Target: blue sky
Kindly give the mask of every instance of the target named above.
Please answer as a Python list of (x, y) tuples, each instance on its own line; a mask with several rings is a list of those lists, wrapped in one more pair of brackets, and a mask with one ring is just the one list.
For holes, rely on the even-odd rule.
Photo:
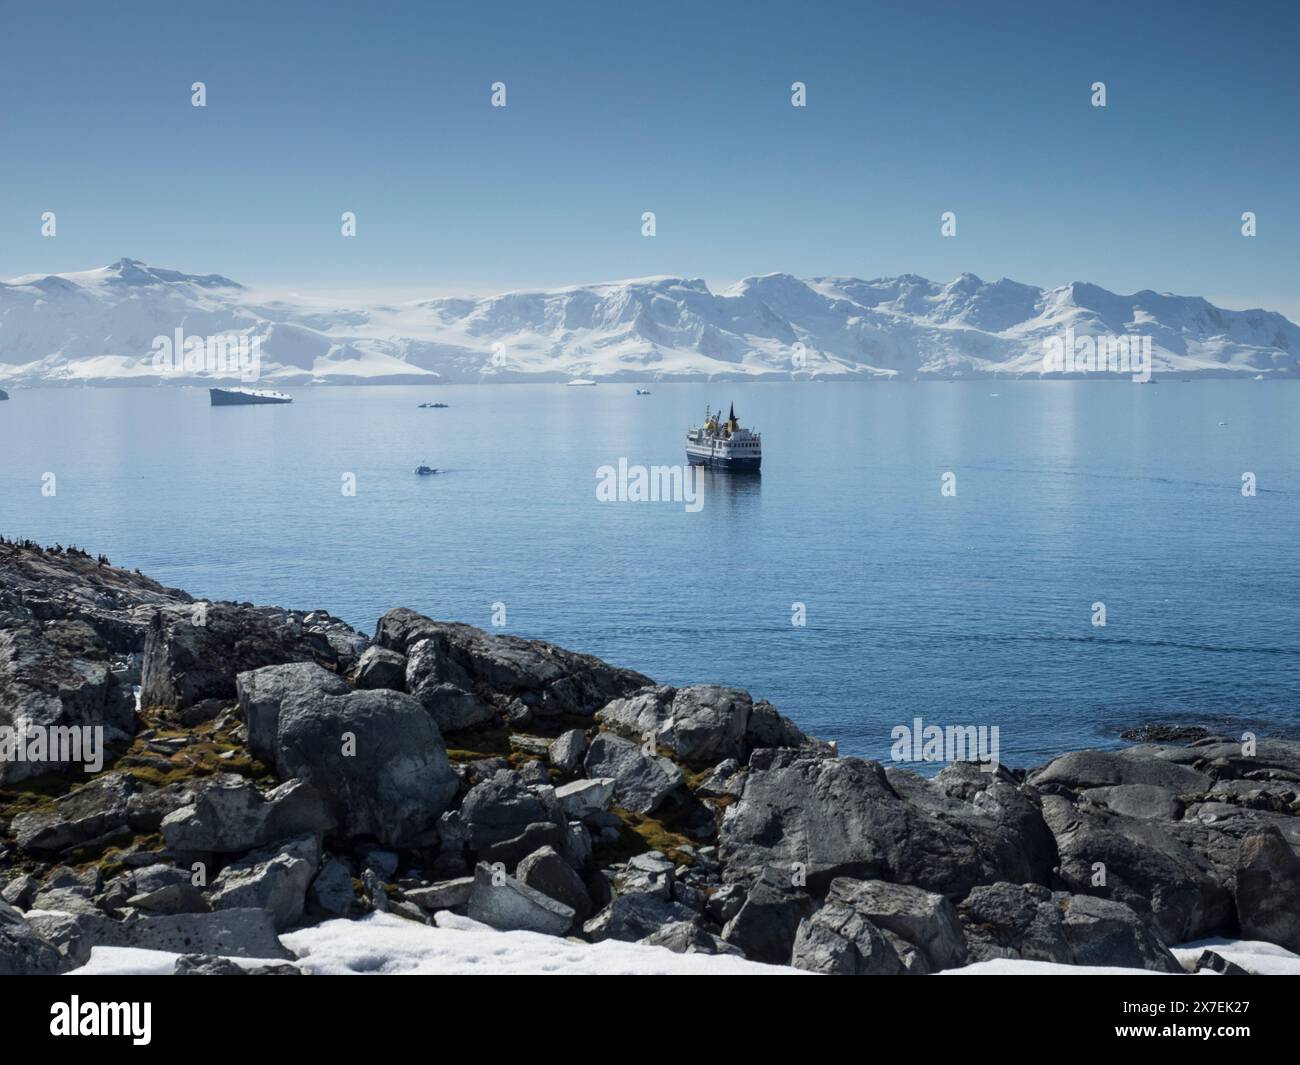
[[(1082, 278), (1124, 292), (1146, 287), (1206, 296), (1229, 307), (1264, 306), (1300, 318), (1300, 225), (1296, 217), (1300, 146), (1300, 5), (1292, 3), (678, 3), (496, 3), (168, 2), (31, 4), (1, 0), (0, 14), (0, 276), (87, 268), (124, 257), (276, 287), (485, 291), (674, 273), (724, 283), (755, 273), (954, 276), (963, 271), (1051, 286)], [(339, 236), (339, 214), (357, 212), (358, 237)], [(506, 82), (508, 107), (489, 107), (489, 85)], [(190, 84), (207, 82), (208, 107), (190, 107)], [(807, 83), (808, 108), (790, 107), (790, 84)], [(941, 212), (957, 212), (957, 237), (939, 236)], [(57, 212), (58, 237), (40, 236), (41, 212)], [(1107, 83), (1108, 107), (1090, 107), (1090, 84)], [(1256, 211), (1260, 236), (1242, 238), (1239, 218)], [(641, 212), (657, 213), (658, 236), (640, 236)]]

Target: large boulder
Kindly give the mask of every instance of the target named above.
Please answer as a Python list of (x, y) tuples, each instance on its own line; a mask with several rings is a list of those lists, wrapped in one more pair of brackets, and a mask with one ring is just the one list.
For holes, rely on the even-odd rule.
[(559, 936), (566, 934), (573, 922), (575, 914), (573, 909), (512, 877), (499, 875), (485, 862), (476, 867), (474, 884), (468, 901), (468, 917), (502, 931), (525, 930)]
[(527, 856), (518, 863), (516, 878), (530, 887), (570, 907), (574, 912), (574, 923), (580, 925), (590, 915), (592, 907), (591, 898), (582, 880), (568, 862), (553, 847), (545, 846)]
[(469, 848), (483, 862), (502, 862), (511, 867), (541, 846), (562, 847), (567, 835), (567, 817), (550, 787), (527, 787), (516, 772), (502, 768), (469, 790), (459, 810), (459, 821)]
[(829, 902), (799, 924), (792, 951), (791, 966), (823, 975), (897, 975), (906, 971), (893, 946), (880, 929), (850, 905), (840, 901)]
[(1165, 944), (1131, 908), (1116, 901), (1087, 895), (1057, 893), (1053, 898), (1062, 913), (1062, 927), (1074, 964), (1092, 966), (1122, 966), (1176, 974), (1184, 971)]
[(1188, 765), (1188, 748), (1143, 745), (1116, 751), (1086, 750), (1067, 753), (1028, 775), (1027, 782), (1039, 788), (1055, 785), (1077, 791), (1120, 785), (1145, 785), (1166, 788), (1177, 794), (1197, 794), (1207, 789), (1212, 782), (1210, 777)]
[(678, 923), (699, 924), (699, 915), (686, 906), (651, 893), (635, 892), (617, 896), (598, 914), (585, 922), (583, 929), (586, 936), (594, 942), (610, 939), (628, 942), (640, 942), (666, 926)]
[(214, 909), (253, 907), (270, 913), (277, 931), (286, 931), (303, 917), (307, 893), (320, 863), (320, 841), (313, 835), (305, 835), (250, 854), (224, 868), (212, 884), (211, 901)]
[(585, 770), (589, 778), (608, 778), (614, 781), (613, 800), (615, 805), (632, 812), (643, 814), (652, 813), (683, 789), (684, 779), (681, 769), (666, 757), (646, 755), (639, 744), (610, 733), (602, 732), (592, 741), (585, 758)]
[(1300, 954), (1300, 860), (1275, 828), (1248, 836), (1242, 843), (1235, 870), (1234, 889), (1240, 932), (1247, 939), (1263, 939)]
[(343, 835), (350, 837), (369, 836), (388, 846), (417, 845), (435, 826), (460, 785), (449, 764), (443, 738), (424, 708), (411, 696), (385, 689), (324, 696), (318, 700), (290, 700), (281, 705), (276, 741), (275, 764), (280, 778), (298, 777), (317, 788)]
[[(811, 892), (822, 895), (836, 877), (889, 880), (961, 899), (974, 885), (1002, 880), (1037, 880), (1049, 875), (1039, 846), (1026, 836), (1025, 825), (1033, 823), (1022, 808), (1004, 812), (996, 801), (987, 806), (951, 797), (914, 774), (887, 775), (879, 764), (854, 758), (808, 758), (797, 752), (779, 752), (761, 761), (755, 753), (741, 799), (727, 808), (719, 832), (719, 853), (727, 882), (756, 879), (769, 864), (788, 870), (803, 867)], [(894, 788), (895, 780), (913, 793), (906, 797)]]
[[(1054, 834), (1059, 854), (1058, 878), (1060, 886), (1076, 894), (1095, 894), (1124, 904), (1148, 917), (1165, 943), (1179, 943), (1229, 930), (1233, 923), (1233, 905), (1228, 881), (1231, 873), (1215, 865), (1203, 847), (1190, 845), (1160, 821), (1127, 817), (1091, 804), (1075, 805), (1062, 796), (1045, 795), (1041, 801), (1045, 821)], [(1036, 878), (1002, 877), (1022, 882)]]
[(138, 789), (133, 777), (125, 774), (110, 774), (95, 779), (42, 808), (13, 817), (11, 829), (19, 848), (34, 853), (54, 853), (120, 833), (129, 831), (130, 815), (129, 799)]
[(329, 695), (347, 695), (351, 689), (341, 677), (313, 662), (297, 662), (268, 666), (240, 673), (235, 680), (240, 709), (247, 729), (247, 746), (254, 756), (272, 766), (276, 765), (278, 729), (282, 707), (291, 703), (302, 703), (308, 711)]
[(409, 657), (414, 644), (432, 639), (443, 664), (438, 671), (444, 682), (476, 697), (500, 711), (517, 700), (542, 718), (574, 713), (589, 716), (609, 702), (649, 684), (649, 679), (632, 671), (614, 667), (594, 657), (568, 651), (543, 642), (505, 635), (491, 635), (468, 625), (433, 621), (405, 608), (387, 612), (378, 624), (375, 641), (380, 646)]
[(238, 674), (266, 666), (295, 662), (315, 662), (341, 673), (349, 671), (356, 663), (355, 643), (330, 637), (341, 624), (327, 615), (308, 615), (329, 619), (311, 627), (300, 615), (242, 604), (214, 602), (162, 607), (154, 616), (145, 638), (141, 706), (182, 708), (210, 698), (234, 699)]
[(721, 939), (741, 950), (749, 959), (774, 964), (789, 964), (797, 932), (801, 922), (815, 910), (816, 902), (808, 893), (783, 882), (773, 869), (767, 875), (755, 882), (748, 892), (740, 910), (722, 929)]
[(435, 637), (416, 641), (410, 645), (405, 660), (404, 688), (421, 702), (440, 729), (445, 732), (464, 730), (485, 724), (496, 716), (497, 711), (492, 704), (474, 693), (474, 686), (467, 673), (452, 657), (446, 640)]
[[(653, 735), (655, 745), (671, 752), (674, 757), (692, 764), (714, 763), (725, 758), (747, 759), (755, 747), (797, 747), (816, 744), (766, 702), (755, 703), (745, 690), (715, 685), (700, 685), (681, 688), (655, 685), (609, 703), (595, 715), (607, 730), (640, 744)], [(829, 745), (819, 745), (820, 752), (830, 754)]]
[(916, 887), (879, 881), (856, 881), (845, 878), (838, 878), (832, 882), (826, 901), (848, 907), (888, 936), (909, 972), (930, 973), (965, 965), (967, 955), (963, 931), (955, 907), (945, 896)]
[(320, 836), (333, 829), (335, 824), (319, 792), (307, 782), (292, 779), (264, 794), (253, 784), (242, 777), (228, 775), (214, 778), (196, 795), (193, 802), (177, 809), (163, 818), (160, 829), (168, 848), (176, 852), (229, 854), (242, 853), (284, 839), (305, 834)]
[(354, 678), (355, 687), (363, 690), (384, 689), (400, 691), (404, 690), (407, 661), (404, 655), (376, 646), (370, 646), (366, 650), (359, 659)]

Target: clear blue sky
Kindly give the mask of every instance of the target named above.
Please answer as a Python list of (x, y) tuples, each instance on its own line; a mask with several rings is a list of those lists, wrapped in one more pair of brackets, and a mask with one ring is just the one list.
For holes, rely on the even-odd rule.
[[(1084, 278), (1123, 292), (1146, 287), (1207, 296), (1232, 307), (1267, 306), (1300, 317), (1300, 63), (1300, 3), (994, 3), (888, 2), (864, 3), (536, 3), (241, 2), (0, 3), (0, 276), (87, 268), (122, 257), (284, 288), (415, 286), (444, 291), (556, 285), (651, 274), (681, 274), (724, 283), (754, 273), (953, 276), (964, 270), (1048, 285)], [(338, 236), (341, 211), (358, 212), (359, 237)], [(958, 212), (958, 237), (940, 238), (939, 214)], [(489, 107), (489, 84), (507, 82), (508, 108)], [(1241, 211), (1258, 213), (1260, 236), (1240, 237)], [(40, 212), (57, 212), (58, 237), (40, 237)], [(1109, 107), (1089, 106), (1092, 81), (1106, 81)], [(208, 108), (190, 107), (190, 84), (207, 82)], [(790, 107), (790, 84), (807, 82), (808, 108)], [(640, 236), (641, 212), (657, 212), (658, 237)]]

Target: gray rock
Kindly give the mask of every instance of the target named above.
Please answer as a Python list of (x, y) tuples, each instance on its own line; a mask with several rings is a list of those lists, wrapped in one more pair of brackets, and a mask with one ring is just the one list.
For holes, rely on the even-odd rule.
[(548, 753), (548, 759), (551, 766), (565, 776), (573, 774), (580, 766), (587, 747), (587, 738), (584, 730), (575, 728), (565, 731), (551, 743)]
[(400, 861), (398, 853), (388, 850), (374, 849), (367, 852), (362, 861), (362, 867), (373, 869), (382, 880), (390, 880), (396, 875)]
[(963, 932), (955, 907), (944, 896), (915, 887), (878, 881), (856, 881), (838, 877), (831, 885), (827, 900), (849, 907), (883, 932), (891, 933), (916, 949), (924, 963), (923, 972), (936, 972), (965, 965), (967, 956)]
[(460, 818), (465, 830), (469, 847), (481, 859), (488, 862), (500, 861), (510, 866), (541, 846), (562, 846), (567, 833), (567, 820), (551, 788), (527, 788), (514, 771), (500, 770), (469, 790), (460, 809)]
[(20, 849), (34, 853), (54, 853), (117, 833), (129, 833), (129, 816), (128, 799), (137, 789), (134, 778), (125, 774), (111, 774), (97, 778), (69, 793), (47, 807), (13, 817), (11, 830)]
[(615, 783), (614, 778), (595, 778), (578, 780), (560, 786), (555, 789), (556, 798), (569, 818), (580, 821), (594, 814), (607, 811), (613, 798)]
[(570, 822), (560, 850), (566, 861), (577, 871), (585, 870), (591, 863), (593, 855), (593, 842), (591, 834), (586, 825), (579, 822)]
[(225, 975), (302, 975), (301, 969), (292, 964), (276, 964), (264, 966), (243, 966), (227, 958), (199, 954), (181, 955), (177, 961), (172, 975), (197, 975), (202, 976)]
[(21, 910), (26, 908), (35, 894), (39, 884), (34, 876), (24, 873), (18, 873), (11, 878), (0, 891), (0, 901)]
[(1159, 937), (1151, 931), (1139, 916), (1127, 906), (1110, 900), (1086, 895), (1068, 895), (1060, 893), (1053, 897), (1063, 914), (1062, 928), (1075, 965), (1105, 965), (1138, 968), (1170, 973), (1182, 973), (1181, 966)]
[(1067, 753), (1028, 775), (1027, 782), (1041, 788), (1047, 785), (1059, 785), (1078, 791), (1092, 788), (1138, 784), (1166, 788), (1177, 794), (1194, 794), (1204, 792), (1212, 782), (1209, 776), (1169, 757), (1171, 753), (1176, 757), (1186, 753), (1187, 749), (1144, 745), (1117, 751), (1086, 750)]
[(679, 923), (698, 924), (699, 917), (686, 907), (651, 894), (635, 893), (617, 896), (600, 913), (583, 924), (584, 934), (594, 942), (609, 939), (630, 942), (639, 942), (669, 924)]
[(468, 692), (490, 691), (503, 706), (518, 699), (540, 717), (553, 717), (563, 714), (591, 715), (610, 701), (651, 683), (642, 675), (612, 666), (592, 656), (574, 653), (546, 643), (502, 635), (491, 635), (467, 625), (432, 621), (409, 610), (397, 609), (381, 617), (375, 638), (378, 645), (410, 656), (415, 642), (434, 640), (446, 665), (439, 667), (454, 686)]
[(135, 909), (158, 914), (173, 914), (206, 912), (210, 907), (202, 892), (193, 882), (193, 874), (189, 871), (164, 864), (155, 864), (135, 871), (133, 878), (135, 892), (127, 900), (127, 904)]
[(223, 909), (211, 913), (149, 917), (129, 917), (123, 922), (108, 922), (116, 928), (111, 945), (128, 946), (179, 953), (197, 953), (260, 958), (283, 958), (292, 956), (279, 942), (271, 915), (259, 909)]
[(690, 922), (674, 922), (663, 926), (640, 941), (642, 944), (663, 947), (676, 953), (689, 954), (722, 955), (743, 956), (743, 952), (738, 948), (707, 931)]
[(1235, 869), (1234, 891), (1241, 934), (1245, 938), (1266, 940), (1300, 954), (1300, 860), (1274, 828), (1247, 837), (1241, 845)]
[(795, 968), (825, 975), (898, 975), (906, 970), (894, 948), (882, 932), (852, 906), (839, 901), (829, 902), (799, 924), (792, 949), (791, 964)]
[(1220, 975), (1251, 975), (1248, 970), (1226, 959), (1221, 955), (1211, 950), (1206, 949), (1196, 958), (1191, 968), (1192, 972), (1210, 971)]
[(723, 760), (693, 788), (695, 796), (703, 798), (739, 798), (743, 793), (745, 775), (739, 762), (735, 758)]
[(305, 834), (321, 835), (333, 828), (334, 822), (316, 789), (304, 781), (290, 780), (263, 795), (250, 781), (236, 776), (214, 777), (197, 795), (193, 803), (175, 810), (162, 820), (161, 831), (167, 845), (172, 851), (187, 852), (240, 853), (268, 845), (278, 840)]
[(225, 867), (212, 885), (211, 902), (214, 909), (257, 908), (270, 913), (277, 931), (288, 930), (300, 921), (304, 912), (307, 892), (316, 874), (320, 861), (320, 843), (316, 836), (306, 835), (251, 854)]
[(407, 691), (417, 698), (430, 714), (441, 731), (448, 732), (471, 728), (484, 724), (496, 715), (495, 709), (474, 694), (472, 681), (464, 670), (451, 656), (446, 639), (435, 637), (416, 641), (408, 645), (404, 683)]
[(545, 846), (520, 860), (516, 872), (516, 878), (528, 886), (574, 910), (574, 922), (579, 925), (587, 919), (593, 909), (590, 896), (582, 880), (567, 861), (553, 847)]
[(269, 666), (241, 673), (235, 679), (241, 715), (247, 728), (247, 746), (254, 756), (273, 767), (277, 764), (277, 738), (282, 707), (288, 702), (303, 702), (310, 708), (317, 705), (328, 695), (345, 695), (351, 690), (343, 678), (313, 662), (296, 662)]
[(54, 975), (68, 966), (56, 948), (37, 933), (19, 911), (7, 903), (0, 902), (0, 976)]
[(388, 846), (414, 845), (433, 828), (460, 786), (449, 764), (442, 736), (422, 706), (410, 696), (385, 689), (325, 697), (315, 704), (290, 700), (280, 708), (275, 765), (281, 779), (300, 778), (317, 788), (343, 836), (369, 836)]
[[(852, 759), (809, 758), (796, 753), (759, 761), (755, 754), (741, 800), (727, 807), (719, 832), (719, 850), (728, 882), (755, 879), (770, 865), (787, 870), (803, 865), (811, 891), (821, 893), (837, 876), (910, 884), (953, 897), (961, 897), (977, 884), (1000, 880), (1031, 881), (1051, 875), (1045, 854), (1026, 837), (1024, 820), (1035, 807), (1006, 809), (1005, 801), (966, 802), (913, 774), (886, 774), (878, 763)], [(896, 788), (912, 789), (913, 795), (902, 795)]]
[(525, 930), (560, 936), (564, 935), (573, 923), (575, 914), (572, 908), (511, 877), (503, 876), (494, 884), (494, 870), (484, 862), (476, 867), (474, 885), (468, 902), (468, 917), (502, 931)]
[(1146, 820), (1175, 821), (1182, 818), (1185, 806), (1172, 788), (1146, 784), (1126, 784), (1086, 789), (1080, 793), (1080, 800), (1104, 806), (1116, 813), (1129, 817)]
[(355, 891), (352, 881), (352, 872), (346, 861), (334, 856), (324, 863), (312, 883), (308, 893), (308, 907), (329, 917), (346, 917), (355, 903)]
[(427, 886), (411, 889), (404, 892), (406, 898), (428, 913), (448, 910), (463, 912), (468, 905), (475, 879), (472, 875), (438, 882)]
[(974, 962), (998, 959), (1017, 959), (1072, 964), (1073, 956), (1062, 929), (1062, 914), (1049, 889), (1040, 885), (998, 884), (975, 887), (957, 909), (965, 932), (969, 959)]
[(603, 731), (592, 742), (585, 758), (585, 768), (588, 777), (614, 779), (614, 801), (617, 806), (635, 813), (652, 813), (684, 787), (682, 771), (670, 760), (661, 756), (647, 757), (638, 744)]
[(407, 662), (405, 656), (377, 646), (371, 646), (361, 655), (354, 678), (356, 687), (363, 690), (384, 689), (398, 691), (404, 690)]
[(540, 785), (549, 786), (551, 782), (549, 772), (545, 763), (539, 760), (532, 760), (520, 766), (518, 772), (521, 779), (525, 784), (531, 786)]
[(805, 892), (792, 887), (770, 875), (757, 881), (748, 891), (744, 903), (736, 914), (722, 929), (722, 939), (742, 950), (747, 958), (772, 964), (790, 964), (794, 942), (801, 922), (816, 910), (816, 902)]

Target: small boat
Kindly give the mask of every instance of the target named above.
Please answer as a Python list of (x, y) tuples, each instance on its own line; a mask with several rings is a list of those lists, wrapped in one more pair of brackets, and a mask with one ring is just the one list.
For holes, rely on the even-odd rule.
[(287, 404), (292, 402), (292, 397), (280, 392), (242, 388), (209, 388), (211, 406), (230, 405)]
[(714, 467), (729, 471), (758, 472), (761, 466), (761, 435), (753, 430), (741, 427), (735, 415), (733, 403), (727, 420), (723, 420), (720, 413), (707, 408), (703, 426), (689, 428), (687, 435), (687, 460), (689, 465)]
[(569, 387), (593, 387), (598, 383), (588, 379), (574, 379), (567, 383)]
[(636, 395), (649, 395), (652, 393), (647, 389), (638, 388), (634, 391)]
[(423, 403), (418, 405), (420, 409), (446, 409), (448, 405), (443, 403)]
[(419, 465), (414, 470), (415, 474), (422, 476), (426, 476), (435, 474), (439, 472), (437, 468), (430, 467), (425, 465)]

